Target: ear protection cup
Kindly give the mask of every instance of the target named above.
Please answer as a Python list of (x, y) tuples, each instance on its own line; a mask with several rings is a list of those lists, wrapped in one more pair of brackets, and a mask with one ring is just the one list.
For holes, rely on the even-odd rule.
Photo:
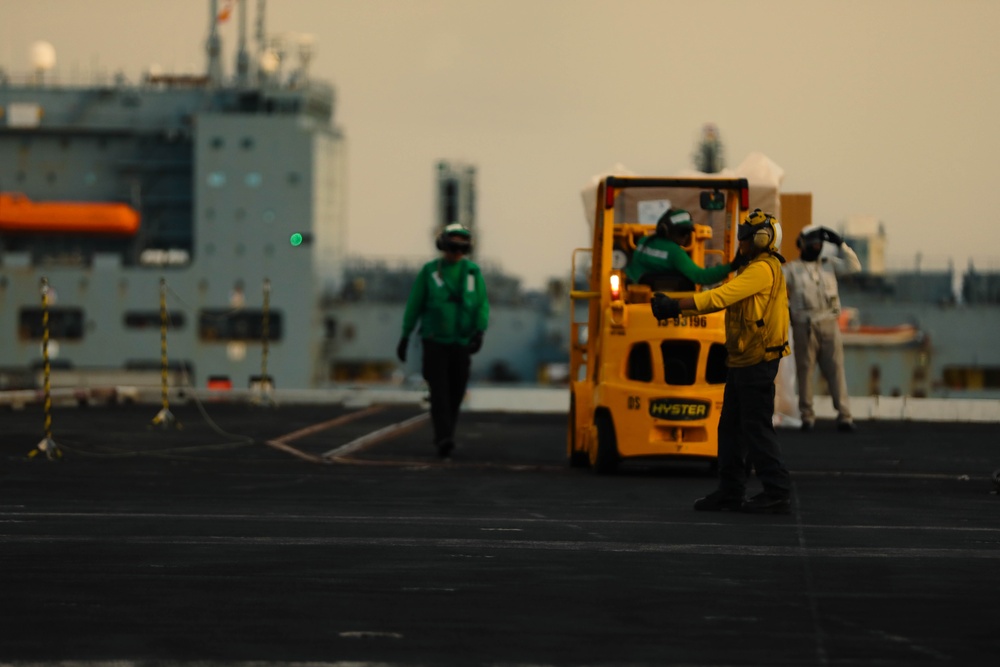
[(745, 220), (738, 235), (743, 240), (751, 240), (754, 247), (759, 250), (767, 250), (775, 253), (781, 241), (781, 229), (780, 225), (774, 216), (763, 212), (759, 209), (755, 209)]
[(765, 226), (755, 231), (753, 238), (753, 245), (759, 249), (764, 249), (769, 247), (773, 239), (773, 228), (769, 225), (765, 225)]

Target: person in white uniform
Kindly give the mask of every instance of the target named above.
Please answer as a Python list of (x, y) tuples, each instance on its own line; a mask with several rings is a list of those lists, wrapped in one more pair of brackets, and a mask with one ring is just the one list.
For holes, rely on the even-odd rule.
[[(855, 426), (849, 405), (844, 368), (843, 346), (839, 327), (840, 303), (837, 277), (861, 271), (861, 265), (857, 255), (836, 232), (822, 226), (809, 226), (802, 230), (797, 240), (800, 258), (784, 264), (788, 296), (802, 430), (809, 431), (815, 427), (815, 414), (813, 404), (813, 368), (818, 364), (822, 375), (827, 382), (837, 417), (837, 430), (848, 432), (855, 431)], [(826, 241), (836, 247), (836, 252), (828, 256), (822, 252)]]

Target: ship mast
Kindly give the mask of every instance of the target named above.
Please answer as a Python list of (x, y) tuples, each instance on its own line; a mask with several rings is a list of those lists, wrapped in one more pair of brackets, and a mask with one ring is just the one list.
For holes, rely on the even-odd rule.
[(217, 0), (210, 0), (210, 31), (208, 39), (206, 43), (207, 61), (208, 61), (206, 73), (211, 86), (217, 86), (221, 85), (223, 75), (222, 71), (221, 52), (221, 40), (218, 33), (218, 4)]
[(249, 81), (250, 58), (246, 47), (247, 9), (247, 0), (237, 0), (238, 4), (239, 20), (239, 33), (238, 50), (236, 64), (236, 75), (237, 85), (241, 86), (246, 86)]

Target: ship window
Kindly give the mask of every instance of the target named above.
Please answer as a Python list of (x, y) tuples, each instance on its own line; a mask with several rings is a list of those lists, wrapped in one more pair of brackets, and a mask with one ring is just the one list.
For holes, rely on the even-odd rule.
[(224, 141), (222, 137), (215, 137), (211, 140), (210, 144), (213, 149), (221, 149), (224, 145)]
[(245, 183), (247, 187), (255, 188), (260, 186), (262, 183), (262, 175), (258, 172), (251, 172), (245, 175)]
[[(161, 325), (161, 313), (158, 311), (130, 311), (125, 313), (124, 318), (124, 324), (127, 329), (159, 329)], [(167, 312), (167, 326), (172, 329), (179, 329), (183, 327), (185, 323), (184, 313), (177, 311)]]
[(296, 185), (300, 182), (301, 178), (299, 172), (289, 172), (287, 178), (289, 185)]
[(207, 184), (211, 187), (218, 188), (224, 186), (226, 183), (226, 176), (224, 172), (217, 171), (210, 173), (207, 177)]
[(694, 383), (700, 345), (698, 341), (682, 340), (666, 340), (661, 343), (661, 349), (664, 365), (664, 379), (667, 384), (676, 385), (693, 385)]
[(26, 174), (23, 170), (19, 170), (16, 175), (16, 180), (21, 183), (25, 182), (26, 178)]
[[(127, 371), (162, 371), (163, 363), (161, 359), (132, 359), (125, 362), (124, 366)], [(180, 372), (188, 374), (189, 376), (193, 375), (193, 365), (190, 361), (182, 360), (174, 360), (172, 359), (167, 361), (167, 371), (176, 373)]]
[(48, 172), (47, 176), (47, 180), (49, 184), (54, 184), (57, 178), (55, 172)]
[(942, 374), (945, 385), (950, 389), (971, 390), (996, 389), (1000, 388), (1000, 367), (978, 366), (946, 366), (943, 370)]
[[(236, 312), (229, 309), (205, 309), (199, 313), (199, 337), (205, 341), (260, 341), (263, 337), (264, 319), (262, 310), (242, 309)], [(270, 311), (268, 318), (268, 340), (275, 341), (282, 339), (282, 315), (280, 311)]]
[[(82, 309), (71, 307), (53, 307), (48, 309), (48, 327), (50, 339), (79, 340), (83, 338), (84, 324), (84, 314)], [(19, 316), (19, 337), (23, 340), (42, 340), (44, 335), (43, 319), (44, 309), (40, 307), (25, 307), (20, 309)]]
[[(73, 364), (72, 361), (65, 359), (58, 359), (50, 358), (49, 363), (50, 370), (54, 370), (58, 369), (63, 370), (69, 370), (73, 368)], [(38, 371), (43, 369), (45, 363), (43, 359), (32, 360), (29, 368), (33, 371)]]
[(717, 343), (713, 343), (709, 349), (706, 373), (706, 381), (710, 384), (724, 384), (728, 373), (727, 360), (727, 352), (724, 345)]
[(390, 362), (369, 360), (370, 361), (342, 361), (331, 364), (329, 368), (329, 379), (336, 382), (383, 382), (391, 378), (397, 369), (398, 365), (395, 361)]
[(652, 367), (652, 355), (650, 345), (644, 341), (636, 344), (631, 348), (628, 359), (627, 372), (627, 378), (631, 380), (643, 382), (650, 382), (653, 376)]
[(241, 145), (244, 150), (248, 150), (252, 149), (254, 145), (254, 141), (252, 137), (244, 137), (242, 140)]

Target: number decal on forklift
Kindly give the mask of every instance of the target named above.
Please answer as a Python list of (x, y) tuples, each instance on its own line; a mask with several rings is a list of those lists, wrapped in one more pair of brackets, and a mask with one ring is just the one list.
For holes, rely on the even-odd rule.
[(658, 326), (668, 326), (672, 324), (673, 326), (686, 327), (703, 328), (707, 327), (707, 318), (704, 316), (685, 316), (676, 318), (663, 320), (658, 321)]
[(627, 401), (627, 405), (629, 410), (641, 410), (641, 398), (637, 396), (628, 396)]

